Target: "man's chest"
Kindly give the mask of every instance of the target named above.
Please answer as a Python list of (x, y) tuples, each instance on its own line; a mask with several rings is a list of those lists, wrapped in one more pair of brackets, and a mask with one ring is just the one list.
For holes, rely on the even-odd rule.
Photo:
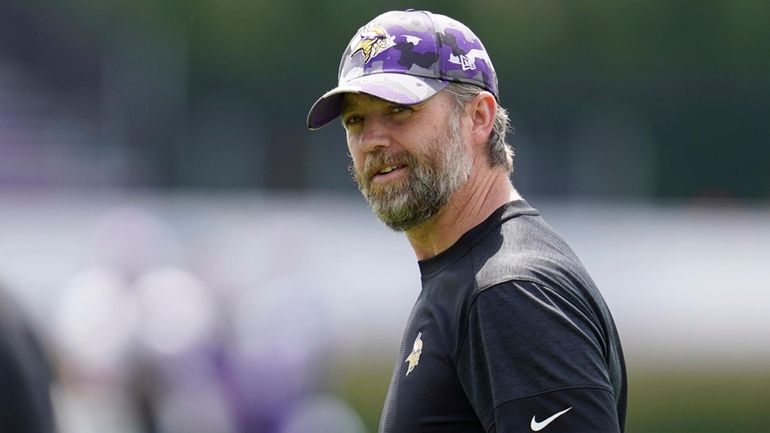
[(405, 330), (387, 396), (380, 425), (380, 433), (442, 432), (447, 433), (458, 432), (471, 433), (484, 431), (459, 381), (453, 357), (451, 340), (457, 338), (449, 331), (452, 318), (441, 317), (440, 310), (425, 297), (421, 296), (417, 301)]

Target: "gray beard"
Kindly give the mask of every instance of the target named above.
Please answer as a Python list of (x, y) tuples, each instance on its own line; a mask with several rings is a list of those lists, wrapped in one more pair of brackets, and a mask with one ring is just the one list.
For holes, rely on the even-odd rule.
[(372, 188), (370, 180), (364, 175), (368, 170), (361, 172), (354, 170), (354, 178), (361, 192), (378, 218), (394, 231), (407, 231), (431, 219), (449, 200), (451, 196), (470, 176), (472, 165), (471, 160), (464, 147), (459, 126), (459, 115), (451, 112), (448, 118), (448, 133), (445, 137), (434, 140), (424, 151), (422, 160), (418, 160), (414, 155), (408, 154), (385, 157), (372, 155), (366, 165), (387, 163), (393, 160), (407, 163), (409, 172), (407, 179), (398, 183), (394, 182), (381, 188)]

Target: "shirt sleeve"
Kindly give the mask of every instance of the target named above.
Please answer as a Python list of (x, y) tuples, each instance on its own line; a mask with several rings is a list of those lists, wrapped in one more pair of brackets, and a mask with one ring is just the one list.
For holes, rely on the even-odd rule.
[(611, 433), (620, 431), (614, 393), (611, 385), (605, 356), (607, 344), (594, 316), (582, 304), (555, 290), (532, 282), (508, 281), (483, 290), (472, 302), (467, 315), (467, 330), (457, 355), (458, 375), (471, 404), (488, 432), (504, 433), (542, 431), (547, 433), (568, 432), (596, 432)]

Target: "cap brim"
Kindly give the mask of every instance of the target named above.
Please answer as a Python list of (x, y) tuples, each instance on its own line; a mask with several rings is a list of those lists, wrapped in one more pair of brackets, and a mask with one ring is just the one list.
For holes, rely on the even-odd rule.
[(347, 82), (321, 96), (312, 106), (307, 117), (307, 127), (312, 130), (320, 128), (327, 124), (339, 116), (343, 98), (345, 93), (359, 93), (371, 95), (397, 104), (412, 105), (425, 101), (448, 85), (447, 81), (431, 78), (420, 77), (398, 73), (378, 73), (360, 77)]

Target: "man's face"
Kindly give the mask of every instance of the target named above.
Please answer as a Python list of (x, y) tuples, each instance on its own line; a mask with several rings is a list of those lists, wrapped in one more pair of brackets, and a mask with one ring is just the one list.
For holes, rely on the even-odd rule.
[(409, 106), (399, 105), (366, 95), (350, 94), (346, 95), (343, 103), (342, 120), (346, 130), (348, 146), (353, 163), (351, 169), (359, 188), (376, 215), (392, 229), (398, 231), (408, 230), (430, 219), (448, 202), (451, 196), (470, 176), (472, 162), (462, 135), (460, 110), (454, 107), (454, 101), (443, 91), (421, 104)]

